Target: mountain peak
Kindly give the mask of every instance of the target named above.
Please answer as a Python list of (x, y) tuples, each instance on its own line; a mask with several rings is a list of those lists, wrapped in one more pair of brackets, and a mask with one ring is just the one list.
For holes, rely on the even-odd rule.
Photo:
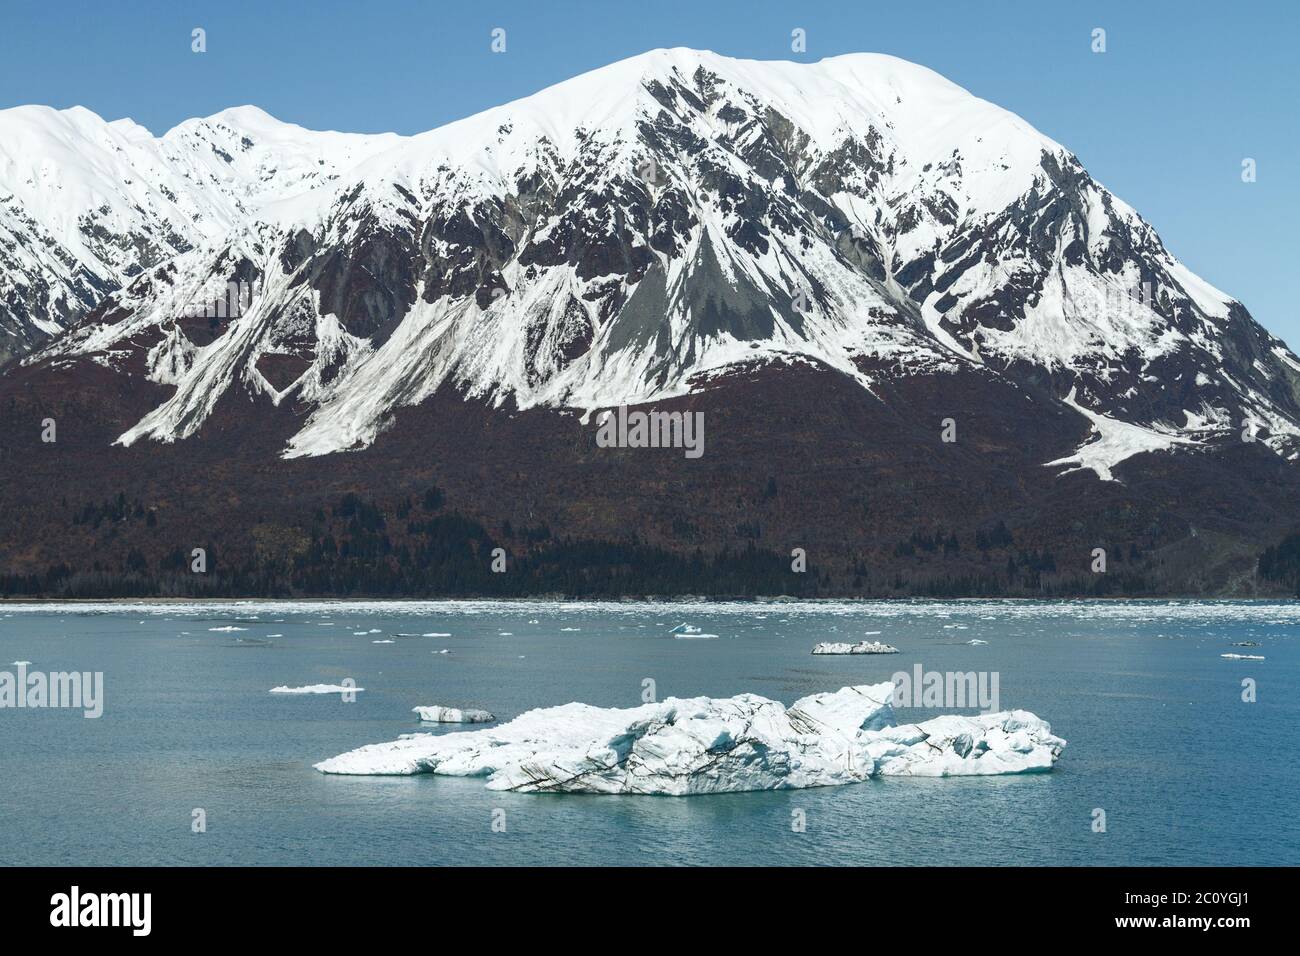
[(274, 137), (305, 131), (303, 127), (279, 120), (260, 107), (247, 104), (226, 108), (201, 119), (187, 121), (228, 127), (239, 131)]
[(219, 121), (248, 126), (267, 125), (281, 126), (285, 124), (260, 107), (250, 104), (226, 108), (208, 117), (209, 121)]
[(281, 121), (260, 107), (253, 105), (242, 105), (226, 108), (208, 116), (190, 118), (179, 123), (160, 138), (167, 140), (201, 127), (228, 129), (243, 134), (252, 134), (262, 138), (278, 138), (314, 132), (297, 125)]
[[(43, 354), (96, 354), (157, 336), (135, 365), (171, 394), (120, 437), (122, 442), (184, 439), (203, 426), (223, 394), (237, 388), (310, 410), (285, 452), (310, 456), (369, 445), (402, 408), (447, 388), (518, 407), (597, 408), (685, 397), (750, 366), (815, 364), (875, 393), (895, 377), (973, 369), (1004, 379), (1101, 431), (1103, 452), (1197, 444), (1250, 424), (1284, 455), (1300, 449), (1300, 360), (1174, 259), (1148, 224), (1091, 178), (1073, 155), (1018, 117), (917, 65), (883, 54), (851, 54), (811, 63), (735, 59), (700, 49), (653, 49), (413, 138), (305, 131), (248, 105), (183, 123), (155, 142), (89, 135), (56, 164), (28, 159), (31, 175), (7, 182), (26, 206), (1, 221), (41, 253), (18, 278), (26, 316), (53, 309), (66, 322), (93, 309), (114, 319), (84, 323)], [(216, 282), (264, 283), (247, 319), (177, 328), (177, 310), (202, 306)], [(1051, 459), (1097, 461), (1099, 475), (1118, 462), (1092, 453)]]

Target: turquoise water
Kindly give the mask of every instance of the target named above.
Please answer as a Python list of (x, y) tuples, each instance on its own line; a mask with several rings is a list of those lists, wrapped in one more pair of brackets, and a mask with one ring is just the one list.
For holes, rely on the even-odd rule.
[[(280, 603), (0, 606), (0, 672), (30, 660), (29, 671), (103, 671), (104, 714), (90, 721), (75, 710), (0, 709), (0, 864), (1300, 864), (1296, 759), (1300, 750), (1300, 604), (1215, 602), (970, 602), (832, 604)], [(324, 757), (421, 729), (410, 708), (425, 704), (484, 707), (505, 720), (531, 708), (577, 700), (604, 706), (638, 706), (645, 678), (654, 680), (658, 697), (753, 693), (785, 701), (851, 684), (882, 682), (919, 662), (926, 670), (997, 672), (1001, 707), (1033, 710), (1070, 742), (1051, 774), (996, 778), (886, 779), (837, 788), (677, 798), (510, 794), (485, 790), (482, 779), (328, 777), (310, 766)], [(870, 631), (902, 651), (896, 656), (812, 657), (809, 650), (821, 640), (859, 640)], [(364, 689), (351, 704), (335, 696), (270, 694), (272, 686), (341, 682), (349, 677)], [(719, 638), (675, 641), (668, 630), (686, 621)], [(1263, 662), (1221, 660), (1224, 652), (1263, 654)], [(193, 809), (206, 811), (207, 832), (191, 832)], [(1256, 681), (1257, 702), (1242, 702), (1242, 679)], [(953, 710), (900, 710), (904, 722)], [(1106, 811), (1106, 832), (1093, 832), (1094, 807)], [(792, 832), (794, 810), (806, 815), (806, 831)]]

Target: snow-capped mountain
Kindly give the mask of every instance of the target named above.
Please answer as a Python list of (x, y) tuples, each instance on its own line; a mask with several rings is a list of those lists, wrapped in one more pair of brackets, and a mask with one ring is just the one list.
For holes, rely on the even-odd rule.
[[(835, 370), (873, 394), (900, 376), (969, 373), (1009, 383), (1029, 398), (1084, 415), (1099, 438), (1048, 464), (1112, 477), (1111, 468), (1135, 453), (1256, 437), (1289, 459), (1300, 451), (1300, 359), (1253, 321), (1242, 305), (1186, 270), (1136, 212), (1091, 178), (1073, 154), (1014, 116), (913, 63), (862, 53), (807, 64), (743, 61), (696, 50), (657, 50), (566, 81), (538, 94), (411, 138), (307, 132), (248, 107), (185, 123), (158, 139), (127, 121), (104, 123), (90, 113), (29, 107), (0, 112), (0, 330), (14, 355), (53, 335), (25, 364), (56, 364), (81, 358), (166, 386), (171, 393), (117, 438), (121, 445), (189, 438), (232, 396), (298, 407), (304, 418), (281, 452), (288, 459), (368, 447), (399, 411), (448, 388), (499, 405), (589, 410), (660, 400), (718, 387), (739, 369), (800, 365)], [(248, 291), (236, 314), (202, 314), (232, 281)]]
[(401, 141), (396, 135), (362, 136), (314, 132), (278, 122), (254, 107), (233, 108), (206, 119), (186, 121), (159, 139), (128, 119), (109, 123), (82, 107), (56, 111), (46, 107), (30, 106), (0, 111), (0, 359), (25, 353), (34, 344), (69, 327), (115, 291), (149, 269), (207, 241), (222, 241), (258, 215), (261, 208), (329, 183), (361, 159)]

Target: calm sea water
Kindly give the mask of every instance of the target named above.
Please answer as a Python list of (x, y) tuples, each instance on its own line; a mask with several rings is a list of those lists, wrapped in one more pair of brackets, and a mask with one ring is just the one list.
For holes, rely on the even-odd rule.
[[(1216, 602), (974, 602), (817, 604), (239, 603), (0, 606), (0, 671), (24, 659), (33, 671), (103, 671), (106, 709), (97, 721), (63, 710), (0, 710), (0, 864), (1299, 864), (1300, 604)], [(785, 701), (851, 684), (882, 681), (918, 662), (930, 671), (997, 671), (1002, 707), (1031, 709), (1070, 742), (1053, 773), (1020, 777), (880, 780), (838, 788), (678, 798), (508, 794), (487, 791), (481, 779), (328, 777), (315, 772), (313, 761), (421, 729), (410, 709), (421, 704), (485, 707), (505, 720), (527, 709), (577, 700), (604, 706), (636, 706), (648, 677), (662, 697), (754, 693)], [(859, 640), (870, 630), (903, 652), (891, 657), (811, 657), (819, 640)], [(272, 686), (338, 682), (350, 676), (365, 690), (350, 704), (335, 696), (273, 696)], [(675, 641), (667, 631), (686, 621), (719, 638)], [(1264, 654), (1263, 662), (1223, 661), (1223, 652)], [(1257, 702), (1242, 702), (1243, 678), (1257, 681)], [(190, 830), (194, 808), (206, 810), (207, 832)], [(1093, 832), (1094, 807), (1106, 811), (1106, 833)], [(506, 832), (492, 832), (495, 808), (505, 809)], [(792, 832), (793, 810), (806, 813), (806, 832)], [(940, 711), (910, 710), (901, 719), (920, 720)], [(268, 645), (240, 646), (235, 638), (270, 640)], [(402, 638), (397, 632), (451, 636)]]

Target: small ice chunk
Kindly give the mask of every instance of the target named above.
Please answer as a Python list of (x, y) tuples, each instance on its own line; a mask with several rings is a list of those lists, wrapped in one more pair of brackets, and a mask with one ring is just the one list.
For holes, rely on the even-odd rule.
[(869, 654), (894, 654), (899, 653), (898, 648), (884, 643), (871, 641), (861, 641), (856, 643), (844, 642), (825, 642), (817, 644), (813, 649), (811, 653), (815, 655), (846, 655)]
[(271, 689), (269, 693), (286, 694), (327, 694), (357, 692), (364, 690), (364, 688), (329, 684), (315, 684), (296, 687), (291, 687), (282, 685)]
[(413, 712), (417, 714), (421, 721), (428, 722), (453, 723), (483, 723), (495, 721), (495, 716), (486, 710), (478, 709), (462, 709), (433, 705), (413, 707)]

